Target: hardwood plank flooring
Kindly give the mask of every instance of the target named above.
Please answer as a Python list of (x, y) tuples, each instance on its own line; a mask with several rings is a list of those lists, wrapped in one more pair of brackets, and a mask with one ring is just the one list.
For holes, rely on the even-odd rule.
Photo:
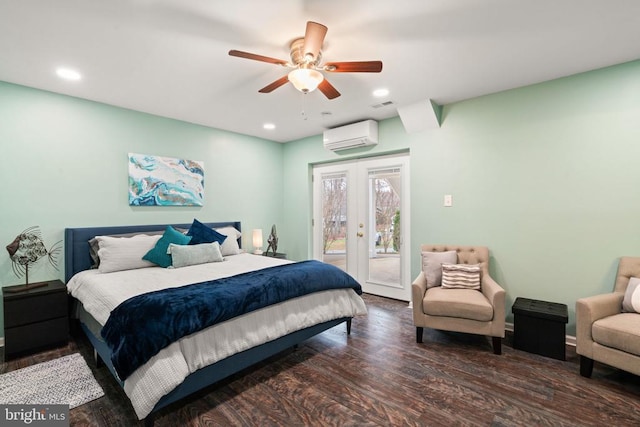
[[(510, 335), (505, 338), (502, 355), (494, 356), (489, 338), (425, 329), (424, 343), (417, 344), (410, 310), (406, 303), (364, 294), (369, 315), (354, 319), (351, 335), (347, 337), (345, 325), (340, 325), (258, 365), (219, 383), (161, 411), (156, 416), (156, 426), (512, 426), (640, 426), (640, 377), (597, 363), (591, 380), (581, 377), (575, 348), (567, 345), (567, 361), (560, 361), (512, 349)], [(82, 334), (74, 334), (68, 346), (9, 361), (1, 365), (0, 372), (6, 372), (75, 352), (84, 354), (106, 396), (70, 411), (71, 426), (130, 426), (141, 425), (123, 392), (105, 367), (93, 366), (90, 346)]]

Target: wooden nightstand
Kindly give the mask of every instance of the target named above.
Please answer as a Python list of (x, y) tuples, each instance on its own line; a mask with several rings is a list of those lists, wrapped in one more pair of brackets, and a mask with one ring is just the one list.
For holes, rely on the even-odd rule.
[(40, 287), (13, 293), (3, 293), (5, 341), (5, 358), (21, 354), (31, 353), (42, 348), (67, 344), (69, 332), (68, 307), (68, 299), (66, 287), (60, 280), (47, 281), (47, 286)]

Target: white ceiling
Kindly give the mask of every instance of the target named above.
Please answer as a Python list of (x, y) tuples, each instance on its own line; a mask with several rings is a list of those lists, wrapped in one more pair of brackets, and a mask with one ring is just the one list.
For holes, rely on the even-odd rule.
[[(324, 129), (365, 119), (382, 119), (398, 115), (396, 108), (431, 99), (441, 105), (633, 60), (640, 59), (640, 1), (636, 0), (265, 0), (0, 0), (0, 80), (281, 142), (285, 142), (321, 133)], [(287, 73), (287, 69), (271, 64), (228, 56), (230, 48), (287, 60), (290, 40), (303, 36), (308, 19), (328, 26), (323, 52), (324, 61), (383, 60), (384, 66), (382, 73), (325, 73), (342, 96), (330, 102), (319, 91), (304, 95), (288, 84), (267, 95), (257, 91)], [(78, 82), (61, 81), (54, 73), (58, 66), (76, 68), (84, 77)], [(372, 91), (378, 88), (390, 89), (387, 98), (373, 98)], [(276, 130), (264, 130), (265, 122), (275, 123)], [(377, 108), (371, 106), (392, 100), (393, 105)]]

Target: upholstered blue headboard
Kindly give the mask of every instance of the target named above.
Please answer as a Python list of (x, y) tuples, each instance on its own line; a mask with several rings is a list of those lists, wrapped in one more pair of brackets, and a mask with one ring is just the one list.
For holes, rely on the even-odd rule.
[[(65, 284), (75, 274), (81, 271), (86, 270), (91, 268), (92, 262), (89, 249), (89, 240), (96, 236), (119, 234), (138, 232), (162, 231), (169, 225), (177, 228), (188, 229), (192, 224), (158, 224), (156, 225), (112, 226), (102, 227), (65, 228)], [(241, 232), (241, 224), (238, 220), (229, 222), (223, 222), (203, 223), (212, 228), (218, 228), (228, 226), (232, 226)], [(241, 238), (238, 238), (238, 243), (241, 248)]]

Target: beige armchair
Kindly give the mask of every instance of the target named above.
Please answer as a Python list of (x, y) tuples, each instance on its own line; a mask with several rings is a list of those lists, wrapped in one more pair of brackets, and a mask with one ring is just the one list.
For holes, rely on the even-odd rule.
[(640, 313), (622, 312), (622, 304), (627, 286), (631, 277), (640, 277), (640, 257), (622, 257), (619, 262), (614, 291), (609, 293), (579, 299), (576, 303), (576, 350), (580, 357), (580, 375), (590, 377), (593, 370), (594, 360), (632, 373), (640, 376)]
[[(505, 291), (489, 276), (489, 248), (478, 246), (460, 246), (428, 245), (421, 245), (422, 253), (430, 253), (423, 257), (423, 269), (412, 284), (413, 321), (416, 328), (416, 341), (422, 344), (424, 327), (443, 330), (491, 336), (494, 354), (501, 354), (501, 344), (505, 334)], [(436, 285), (437, 279), (433, 280), (434, 262), (430, 258), (434, 252), (445, 254), (455, 250), (457, 254), (453, 258), (457, 264), (480, 264), (481, 286), (480, 291), (469, 289), (447, 289)], [(442, 268), (438, 262), (436, 267)]]

